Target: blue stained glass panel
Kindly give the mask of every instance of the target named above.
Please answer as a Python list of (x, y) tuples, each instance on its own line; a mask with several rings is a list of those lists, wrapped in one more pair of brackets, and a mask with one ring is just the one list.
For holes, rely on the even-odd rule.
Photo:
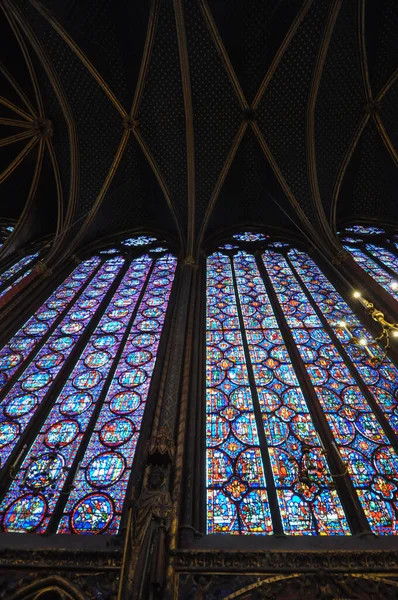
[(230, 259), (217, 252), (207, 259), (207, 359), (206, 363), (207, 423), (206, 445), (207, 449), (207, 533), (254, 534), (272, 534), (272, 525), (260, 448), (240, 329)]
[[(31, 411), (15, 418), (14, 423), (18, 430), (19, 436), (23, 432), (48, 392), (52, 383), (56, 378), (71, 350), (76, 344), (90, 322), (98, 307), (94, 306), (79, 317), (80, 321), (72, 321), (70, 313), (66, 314), (26, 369), (20, 374), (13, 385), (0, 404), (0, 422), (6, 418), (6, 408), (11, 401), (25, 393), (28, 393), (35, 398)], [(85, 300), (89, 291), (97, 288), (101, 276), (106, 270), (107, 266), (111, 265), (113, 269), (113, 279), (116, 277), (124, 262), (120, 257), (108, 261), (99, 269), (79, 298), (79, 302)], [(2, 467), (9, 457), (17, 441), (16, 437), (0, 447), (0, 458)], [(51, 350), (59, 339), (65, 340), (65, 335), (72, 337), (72, 344), (63, 352), (52, 353)], [(98, 299), (103, 298), (111, 285), (113, 280), (107, 280), (105, 287), (100, 287), (101, 295)], [(35, 315), (22, 330), (26, 332), (27, 328), (37, 324), (37, 319)], [(77, 270), (77, 273), (85, 275), (84, 279), (78, 280), (79, 288), (86, 277), (87, 264), (83, 270)], [(66, 283), (74, 284), (75, 280), (72, 273)], [(88, 269), (90, 273), (96, 265), (95, 261)], [(44, 305), (38, 312), (39, 316), (46, 309)], [(10, 345), (20, 335), (19, 333), (10, 341)], [(57, 289), (62, 291), (66, 290), (65, 285)], [(75, 294), (75, 287), (70, 290)], [(57, 290), (55, 297), (59, 296)], [(39, 321), (40, 326), (44, 324)]]
[[(122, 511), (151, 380), (176, 267), (176, 259), (169, 254), (157, 260), (151, 275), (128, 337), (122, 351), (102, 408), (94, 425), (94, 429), (74, 481), (74, 488), (71, 492), (58, 528), (58, 533), (96, 534), (103, 532), (114, 534), (119, 530)], [(155, 297), (163, 300), (156, 303), (160, 311), (151, 324), (149, 333), (143, 325), (148, 322), (145, 315)], [(141, 365), (135, 368), (137, 361)]]
[[(0, 383), (0, 391), (23, 363), (30, 353), (50, 330), (56, 320), (70, 304), (74, 298), (93, 274), (100, 263), (98, 257), (82, 262), (63, 283), (55, 291), (48, 299), (22, 327), (0, 351), (0, 364), (4, 364), (8, 360), (17, 353), (18, 359), (11, 359), (12, 361), (8, 368), (1, 371), (3, 379)], [(49, 310), (53, 311), (49, 316)], [(47, 316), (43, 320), (43, 315)]]
[(398, 256), (384, 248), (377, 246), (373, 244), (366, 244), (365, 246), (366, 250), (381, 261), (385, 265), (396, 273), (398, 278)]
[[(0, 506), (0, 513), (6, 514), (9, 506), (35, 487), (46, 501), (45, 515), (35, 529), (38, 534), (45, 532), (63, 489), (68, 473), (73, 466), (75, 457), (102, 391), (114, 359), (122, 341), (123, 335), (149, 272), (152, 261), (147, 255), (133, 261), (123, 278), (61, 392), (26, 456), (17, 476), (8, 490)], [(99, 482), (102, 473), (114, 478), (121, 466), (124, 472), (124, 459), (115, 452), (100, 455), (97, 461), (91, 464), (91, 480)], [(125, 289), (134, 290), (129, 300), (129, 310), (118, 316), (123, 329), (111, 338), (111, 344), (105, 345), (110, 336), (104, 336), (102, 332), (104, 324), (112, 320), (115, 303)], [(97, 340), (101, 340), (101, 348), (107, 347), (107, 351), (96, 349)], [(38, 475), (44, 471), (48, 474), (45, 479)], [(48, 448), (55, 450), (49, 459)], [(19, 532), (23, 526), (22, 522), (18, 522)], [(81, 522), (81, 513), (76, 522)], [(123, 264), (120, 258), (116, 264)], [(32, 470), (37, 474), (33, 479)], [(81, 318), (87, 319), (89, 315), (85, 315)], [(7, 530), (12, 530), (11, 523)], [(89, 506), (95, 506), (92, 501)]]
[(17, 278), (17, 279), (12, 285), (16, 283), (21, 279), (31, 272), (32, 269), (27, 270), (26, 268), (29, 264), (32, 268), (32, 263), (39, 253), (36, 253), (25, 256), (11, 266), (7, 270), (0, 274), (0, 298), (5, 295), (12, 286), (10, 286), (5, 289), (1, 290), (1, 288), (5, 286), (9, 280), (17, 274), (23, 271), (22, 277)]
[(349, 246), (344, 246), (347, 251), (350, 252), (355, 260), (360, 266), (366, 272), (380, 285), (398, 301), (398, 289), (394, 289), (391, 285), (395, 280), (394, 278), (361, 250), (357, 248), (352, 248)]
[[(330, 490), (332, 478), (318, 437), (286, 348), (280, 337), (278, 324), (254, 259), (252, 255), (241, 252), (234, 259), (237, 283), (250, 355), (271, 463), (284, 530), (288, 535), (345, 535), (350, 533), (341, 503), (335, 490)], [(268, 341), (274, 337), (276, 342)], [(304, 475), (307, 479), (304, 484)]]
[(383, 229), (372, 226), (353, 225), (345, 228), (345, 231), (362, 235), (373, 235), (385, 233)]
[(245, 242), (254, 242), (266, 240), (268, 236), (265, 235), (260, 233), (248, 232), (242, 232), (244, 233), (234, 234), (232, 237), (237, 240)]
[[(387, 452), (396, 462), (398, 459), (388, 439), (339, 353), (304, 293), (296, 277), (284, 257), (268, 250), (263, 256), (263, 260), (292, 333), (335, 440), (336, 446), (344, 461), (365, 513), (374, 532), (378, 534), (396, 534), (397, 528), (396, 519), (391, 517), (397, 511), (396, 498), (388, 500), (376, 490), (379, 480), (395, 483), (390, 471), (385, 470), (383, 463), (377, 463), (376, 458), (380, 453)], [(365, 478), (357, 476), (359, 471), (368, 473), (372, 478), (371, 486), (364, 484)], [(307, 353), (308, 347), (315, 352), (315, 359), (308, 360)], [(304, 322), (307, 314), (312, 314), (313, 320), (310, 326)], [(325, 302), (330, 306), (328, 293)]]

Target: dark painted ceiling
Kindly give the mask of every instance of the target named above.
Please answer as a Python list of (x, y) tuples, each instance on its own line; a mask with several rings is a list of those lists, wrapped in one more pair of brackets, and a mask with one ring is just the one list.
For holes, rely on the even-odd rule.
[(186, 255), (194, 255), (208, 239), (229, 228), (264, 225), (279, 231), (302, 232), (316, 243), (336, 248), (336, 225), (354, 220), (396, 223), (398, 116), (398, 3), (394, 0), (158, 0), (137, 2), (122, 0), (0, 0), (0, 34), (3, 49), (0, 70), (1, 219), (16, 222), (16, 229), (3, 248), (3, 255), (36, 238), (47, 235), (53, 239), (52, 255), (60, 257), (98, 239), (128, 231), (151, 231), (173, 239)]

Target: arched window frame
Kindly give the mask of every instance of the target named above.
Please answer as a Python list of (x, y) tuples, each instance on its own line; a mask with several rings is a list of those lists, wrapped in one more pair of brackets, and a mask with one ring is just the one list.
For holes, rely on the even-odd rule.
[[(173, 243), (162, 241), (150, 235), (131, 234), (123, 236), (122, 240), (112, 243), (108, 241), (98, 242), (80, 253), (79, 260), (76, 256), (59, 267), (58, 276), (46, 281), (38, 295), (32, 313), (32, 304), (13, 325), (12, 330), (15, 334), (30, 315), (34, 313), (68, 277), (80, 263), (91, 258), (98, 257), (99, 262), (82, 288), (86, 287), (103, 264), (110, 258), (121, 256), (125, 261), (94, 314), (85, 333), (72, 350), (51, 388), (46, 403), (41, 413), (34, 418), (34, 426), (15, 447), (3, 470), (3, 485), (10, 473), (8, 468), (12, 467), (14, 474), (22, 464), (27, 451), (25, 445), (28, 449), (40, 430), (58, 395), (80, 357), (91, 333), (99, 322), (107, 305), (118, 287), (133, 260), (146, 253), (154, 259), (151, 273), (156, 261), (166, 255), (176, 255)], [(143, 462), (144, 453), (142, 439), (148, 437), (151, 426), (169, 334), (171, 315), (174, 310), (176, 291), (178, 286), (179, 271), (177, 267), (163, 324), (148, 393), (133, 465), (124, 502), (122, 517), (118, 534), (123, 534), (125, 526), (128, 500), (135, 485), (140, 482), (142, 475), (139, 465)], [(70, 307), (79, 297), (79, 291), (56, 318), (52, 326), (46, 333), (39, 346), (43, 346), (68, 312)], [(19, 376), (31, 362), (37, 351), (37, 349), (27, 355), (4, 389), (9, 391)], [(133, 242), (137, 238), (147, 238), (144, 245)], [(52, 525), (47, 533), (55, 533), (55, 525)], [(4, 339), (11, 339), (13, 334), (7, 334)], [(106, 533), (99, 537), (109, 538), (109, 534)], [(133, 320), (130, 324), (125, 331), (130, 331)], [(116, 366), (117, 359), (113, 359), (113, 366)], [(91, 419), (89, 429), (95, 422)], [(87, 444), (80, 449), (86, 451)], [(109, 390), (109, 382), (104, 387)], [(62, 536), (66, 541), (70, 536)], [(73, 469), (76, 476), (76, 464)], [(149, 277), (144, 286), (148, 285)], [(140, 294), (140, 300), (144, 294)]]
[[(345, 250), (351, 254), (361, 268), (387, 293), (398, 303), (398, 239), (397, 232), (390, 227), (367, 225), (348, 225), (339, 230), (339, 236)], [(377, 248), (387, 251), (388, 255), (393, 255), (396, 262), (395, 269), (391, 263), (387, 264), (377, 252)], [(360, 252), (363, 256), (365, 260), (356, 260), (356, 252)], [(371, 250), (370, 246), (375, 246), (374, 251)]]
[[(240, 249), (244, 250), (250, 253), (254, 253), (259, 251), (276, 241), (278, 245), (286, 244), (287, 237), (282, 239), (277, 237), (266, 240), (260, 244), (258, 242), (256, 247), (252, 242), (243, 242), (237, 243), (230, 236), (225, 238), (217, 243), (213, 243), (207, 254), (208, 256), (218, 248), (223, 248), (223, 252), (232, 256)], [(360, 307), (348, 297), (346, 288), (344, 290), (344, 278), (340, 282), (333, 269), (329, 269), (327, 262), (322, 261), (322, 257), (318, 257), (316, 261), (318, 265), (324, 273), (326, 278), (334, 285), (337, 293), (340, 293), (347, 302), (350, 308), (361, 319), (362, 316)], [(341, 353), (349, 367), (349, 369), (355, 376), (357, 383), (359, 378), (356, 369), (351, 360), (345, 351), (336, 335), (324, 318), (322, 324), (331, 336), (332, 341), (338, 346)], [(194, 529), (198, 529), (201, 531), (206, 531), (206, 514), (203, 506), (199, 511), (195, 506), (191, 512)], [(366, 521), (363, 514), (354, 528), (356, 533), (366, 530)], [(299, 241), (295, 240), (292, 245), (296, 249), (307, 251), (306, 245)], [(200, 490), (201, 502), (205, 503), (205, 486), (203, 482), (197, 486)], [(205, 359), (203, 353), (200, 361), (199, 359), (199, 369), (204, 370)], [(201, 431), (201, 436), (205, 437), (203, 422), (199, 421), (197, 425)], [(312, 299), (312, 305), (316, 309), (318, 316), (322, 317), (321, 311)], [(201, 395), (205, 398), (205, 386), (202, 380), (201, 389)], [(352, 513), (351, 519), (355, 518), (355, 513), (358, 513), (355, 507), (351, 506)], [(362, 387), (365, 397), (369, 398), (369, 394), (364, 388), (363, 382)], [(204, 463), (204, 449), (202, 444), (202, 466)], [(197, 456), (198, 450), (196, 450), (196, 458), (191, 460), (191, 464), (198, 460)], [(203, 306), (202, 308), (202, 328), (204, 327)], [(285, 343), (289, 336), (288, 331), (285, 335)], [(271, 297), (272, 291), (268, 287), (268, 292)], [(206, 286), (203, 280), (202, 285), (205, 291)], [(206, 471), (206, 466), (204, 465), (201, 472)], [(277, 250), (284, 253), (284, 249), (280, 248)], [(285, 249), (289, 250), (289, 243)], [(206, 271), (206, 264), (202, 266)], [(187, 518), (182, 520), (187, 523)], [(205, 347), (205, 341), (201, 341)], [(306, 296), (311, 296), (308, 292)]]

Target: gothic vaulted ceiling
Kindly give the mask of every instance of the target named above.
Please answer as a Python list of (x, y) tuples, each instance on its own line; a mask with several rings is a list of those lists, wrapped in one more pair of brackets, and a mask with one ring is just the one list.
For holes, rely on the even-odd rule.
[(150, 0), (144, 2), (104, 0), (0, 0), (0, 37), (3, 51), (0, 72), (1, 219), (16, 222), (16, 229), (5, 246), (6, 253), (40, 236), (54, 239), (53, 252), (72, 252), (81, 245), (126, 231), (153, 231), (175, 240), (184, 254), (193, 255), (209, 237), (241, 225), (266, 225), (280, 231), (303, 232), (315, 240), (333, 242), (338, 224), (349, 220), (397, 222), (398, 156), (398, 5), (396, 0)]

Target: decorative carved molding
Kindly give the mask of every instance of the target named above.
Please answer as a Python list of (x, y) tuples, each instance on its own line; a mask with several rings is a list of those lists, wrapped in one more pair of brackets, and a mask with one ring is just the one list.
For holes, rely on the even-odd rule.
[(180, 572), (198, 571), (209, 572), (239, 572), (243, 573), (256, 572), (299, 572), (305, 570), (336, 572), (362, 573), (369, 569), (373, 572), (393, 572), (398, 574), (398, 552), (394, 551), (298, 551), (270, 551), (188, 550), (175, 550), (174, 555), (174, 568)]
[(14, 569), (29, 571), (31, 568), (49, 571), (56, 570), (71, 570), (76, 572), (83, 571), (119, 571), (121, 562), (121, 551), (111, 551), (95, 552), (91, 550), (76, 550), (40, 549), (15, 549), (5, 548), (0, 550), (0, 571), (5, 569), (8, 571)]

